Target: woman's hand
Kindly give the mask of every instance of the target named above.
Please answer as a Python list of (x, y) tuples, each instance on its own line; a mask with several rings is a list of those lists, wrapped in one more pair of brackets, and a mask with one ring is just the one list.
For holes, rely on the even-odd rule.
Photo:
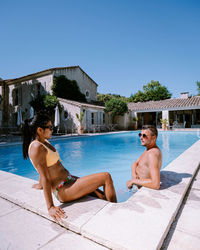
[(49, 210), (48, 208), (49, 215), (57, 222), (58, 222), (63, 218), (67, 218), (67, 217), (63, 209), (59, 208), (61, 207), (52, 206), (52, 208), (51, 206)]
[(32, 188), (34, 188), (39, 190), (43, 189), (42, 185), (41, 185), (38, 183), (34, 184), (33, 183)]

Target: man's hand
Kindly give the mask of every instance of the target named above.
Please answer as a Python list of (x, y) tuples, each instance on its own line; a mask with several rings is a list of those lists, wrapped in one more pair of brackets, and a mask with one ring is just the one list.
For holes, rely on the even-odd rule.
[(40, 190), (44, 188), (38, 183), (34, 184), (33, 183), (32, 188), (34, 188)]
[(131, 189), (133, 185), (132, 180), (129, 180), (129, 182), (128, 180), (126, 184), (129, 189)]
[(58, 222), (63, 218), (67, 218), (67, 217), (63, 209), (59, 208), (61, 207), (52, 206), (49, 210), (48, 208), (49, 215), (57, 222)]

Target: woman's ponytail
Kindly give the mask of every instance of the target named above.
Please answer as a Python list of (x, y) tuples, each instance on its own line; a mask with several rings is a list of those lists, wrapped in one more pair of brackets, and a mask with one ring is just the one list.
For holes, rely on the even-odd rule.
[(32, 133), (31, 129), (30, 122), (32, 119), (26, 119), (24, 122), (23, 126), (22, 124), (22, 134), (23, 142), (22, 146), (23, 150), (23, 158), (26, 159), (28, 158), (28, 149), (32, 139)]

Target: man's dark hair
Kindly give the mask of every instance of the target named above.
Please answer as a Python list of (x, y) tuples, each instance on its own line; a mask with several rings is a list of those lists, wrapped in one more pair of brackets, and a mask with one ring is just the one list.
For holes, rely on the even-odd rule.
[(146, 129), (150, 130), (150, 132), (152, 136), (156, 136), (157, 139), (158, 133), (157, 128), (153, 125), (143, 125), (142, 128), (144, 130), (148, 130)]

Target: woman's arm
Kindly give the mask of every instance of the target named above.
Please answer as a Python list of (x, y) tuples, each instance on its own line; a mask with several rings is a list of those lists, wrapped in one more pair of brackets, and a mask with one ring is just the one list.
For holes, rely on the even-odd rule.
[(43, 189), (41, 181), (41, 178), (39, 174), (39, 183), (33, 184), (32, 187), (33, 188), (40, 190)]
[(46, 162), (46, 158), (47, 150), (41, 145), (37, 145), (34, 147), (32, 146), (30, 154), (30, 156), (34, 165), (38, 171), (38, 172), (40, 176), (41, 185), (43, 188), (45, 198), (47, 207), (49, 214), (54, 220), (58, 221), (62, 218), (65, 217), (65, 214), (63, 210), (59, 207), (55, 207), (53, 201), (51, 190), (51, 179), (50, 179), (48, 171)]

